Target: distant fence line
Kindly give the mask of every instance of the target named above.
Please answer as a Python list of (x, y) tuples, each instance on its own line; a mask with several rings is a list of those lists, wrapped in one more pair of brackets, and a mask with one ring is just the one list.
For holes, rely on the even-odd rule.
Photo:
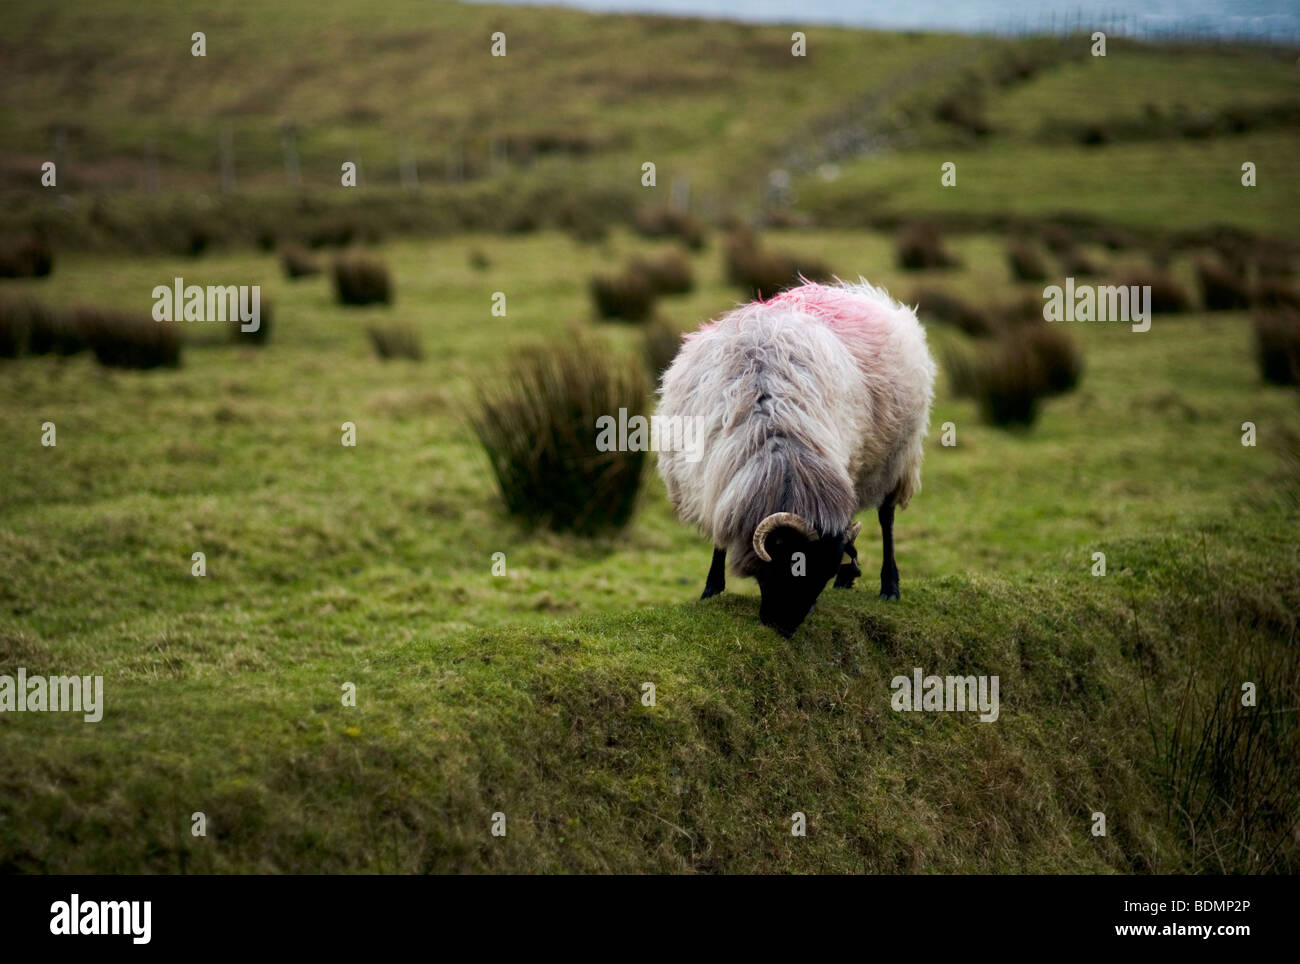
[(1266, 18), (1236, 18), (1255, 25), (1237, 30), (1224, 30), (1221, 24), (1206, 17), (1158, 18), (1132, 10), (1113, 10), (1097, 13), (1079, 7), (1072, 11), (1025, 10), (1016, 15), (991, 23), (988, 28), (976, 31), (1011, 37), (1031, 35), (1062, 36), (1083, 32), (1102, 31), (1109, 37), (1120, 37), (1148, 42), (1219, 45), (1266, 42), (1272, 44), (1300, 46), (1300, 16), (1292, 15), (1290, 24), (1269, 26)]
[[(589, 157), (590, 149), (547, 148), (539, 150), (506, 134), (453, 139), (444, 143), (441, 152), (418, 157), (409, 138), (393, 136), (383, 163), (364, 163), (359, 146), (346, 156), (339, 155), (330, 176), (337, 184), (345, 160), (356, 164), (356, 186), (384, 184), (415, 192), (423, 185), (456, 184), (489, 178), (511, 167), (524, 168), (541, 156)], [(1119, 10), (1088, 14), (1081, 8), (1061, 14), (1056, 11), (1025, 12), (981, 33), (1020, 39), (1032, 37), (1065, 38), (1099, 30), (1111, 37), (1170, 45), (1293, 44), (1300, 49), (1300, 30), (1246, 30), (1229, 34), (1196, 20), (1153, 22), (1145, 14)], [(887, 148), (889, 138), (874, 116), (920, 78), (932, 76), (936, 67), (973, 59), (969, 50), (963, 50), (894, 78), (892, 83), (846, 105), (827, 127), (827, 120), (819, 121), (820, 136), (809, 138), (806, 130), (790, 140), (776, 163), (777, 173), (786, 170), (805, 173), (822, 162), (868, 154)], [(251, 169), (254, 180), (281, 178), (284, 186), (294, 191), (304, 188), (303, 168), (297, 143), (298, 129), (291, 121), (268, 126), (268, 136), (278, 139), (281, 172), (270, 170), (268, 145), (253, 154), (262, 162)], [(213, 132), (216, 167), (215, 186), (223, 193), (235, 193), (239, 168), (234, 131), (228, 124)], [(143, 160), (137, 188), (153, 195), (163, 192), (165, 184), (156, 144), (149, 141), (139, 148)], [(62, 179), (78, 165), (68, 157), (67, 132), (57, 125), (51, 130), (53, 155)], [(684, 209), (692, 207), (686, 178), (673, 189), (672, 205)], [(756, 179), (759, 195), (766, 197), (767, 167)], [(194, 167), (175, 167), (191, 179), (198, 173)], [(319, 149), (313, 159), (319, 164)]]
[[(366, 158), (359, 145), (337, 155), (327, 173), (321, 167), (323, 152), (315, 150), (310, 160), (314, 162), (316, 187), (340, 185), (345, 161), (355, 165), (355, 186), (386, 184), (416, 191), (423, 184), (458, 184), (492, 177), (509, 168), (523, 169), (542, 156), (590, 156), (584, 152), (532, 151), (509, 142), (507, 137), (485, 137), (446, 141), (440, 151), (417, 155), (410, 138), (392, 137), (383, 161), (373, 161), (374, 151)], [(280, 161), (273, 163), (266, 148), (246, 153), (241, 164), (235, 130), (228, 125), (212, 128), (211, 138), (216, 167), (212, 185), (223, 193), (236, 193), (243, 177), (259, 182), (281, 178), (284, 187), (297, 191), (308, 186), (294, 128), (267, 125), (279, 140)], [(141, 162), (137, 180), (138, 189), (151, 194), (163, 193), (168, 187), (155, 140), (147, 141), (134, 150), (121, 150), (97, 159), (69, 149), (68, 130), (61, 126), (51, 128), (51, 156), (57, 167), (60, 185), (70, 176), (75, 184), (77, 167), (93, 168), (108, 161), (138, 156)], [(200, 176), (205, 168), (190, 164), (176, 164), (171, 171), (182, 172), (188, 181)], [(249, 154), (256, 159), (250, 168)], [(251, 128), (240, 129), (247, 136)]]

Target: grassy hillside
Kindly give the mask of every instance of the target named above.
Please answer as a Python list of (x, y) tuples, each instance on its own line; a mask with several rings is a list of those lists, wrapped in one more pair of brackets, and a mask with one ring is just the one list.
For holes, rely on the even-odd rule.
[[(589, 311), (579, 282), (605, 262), (562, 236), (385, 245), (400, 296), (392, 309), (346, 310), (331, 304), (324, 279), (287, 285), (267, 255), (205, 258), (201, 275), (261, 278), (277, 306), (275, 342), (265, 351), (195, 344), (176, 373), (105, 374), (83, 358), (10, 362), (0, 386), (6, 493), (0, 518), (0, 663), (5, 671), (104, 673), (108, 708), (97, 726), (35, 714), (3, 716), (3, 865), (22, 870), (893, 870), (1174, 871), (1250, 865), (1232, 846), (1195, 844), (1163, 790), (1162, 746), (1191, 672), (1197, 691), (1233, 679), (1257, 679), (1270, 709), (1294, 703), (1292, 664), (1300, 569), (1295, 540), (1298, 418), (1293, 394), (1258, 385), (1242, 315), (1157, 320), (1147, 335), (1083, 325), (1088, 368), (1084, 390), (1052, 404), (1031, 436), (982, 427), (971, 404), (939, 397), (922, 494), (898, 523), (904, 602), (881, 604), (871, 587), (876, 537), (863, 540), (868, 577), (853, 592), (830, 592), (791, 643), (757, 625), (755, 588), (734, 581), (725, 596), (698, 603), (709, 547), (672, 519), (656, 479), (626, 535), (594, 542), (522, 530), (502, 517), (486, 465), (463, 419), (473, 386), (493, 377), (503, 348), (558, 334)], [(888, 681), (914, 668), (1001, 675), (1001, 721), (890, 712)], [(190, 261), (69, 259), (49, 297), (125, 304), (156, 277), (201, 278)], [(889, 263), (888, 241), (847, 232), (781, 239), (850, 272)], [(360, 327), (380, 314), (414, 323), (433, 355), (426, 363), (381, 363), (368, 355)], [(671, 313), (684, 324), (729, 304), (716, 255), (694, 259), (707, 283)], [(976, 236), (957, 243), (975, 278), (1001, 274), (999, 245)], [(494, 265), (481, 277), (461, 268), (467, 247), (481, 247)], [(508, 317), (491, 318), (488, 297), (499, 284), (510, 293)], [(615, 327), (610, 350), (634, 350), (636, 330)], [(192, 811), (207, 813), (213, 835), (189, 837)], [(793, 811), (809, 814), (810, 837), (789, 836)], [(1108, 813), (1109, 837), (1089, 836), (1092, 811)], [(39, 446), (41, 421), (57, 423), (57, 448)], [(358, 424), (356, 449), (338, 444), (343, 420)], [(939, 425), (956, 423), (957, 447), (937, 445)], [(1259, 446), (1241, 446), (1239, 424), (1257, 423)], [(208, 577), (190, 576), (192, 552), (207, 552)], [(340, 706), (342, 682), (358, 684), (358, 707)], [(506, 839), (487, 833), (493, 812), (507, 813)], [(620, 236), (606, 259), (648, 247)], [(1108, 576), (1090, 576), (1093, 551), (1107, 553)], [(644, 681), (657, 684), (658, 706), (640, 705)], [(506, 552), (508, 576), (490, 574), (495, 551)], [(908, 285), (888, 269), (878, 276), (899, 291)], [(934, 330), (936, 348), (961, 336)]]
[[(791, 27), (592, 15), (574, 11), (389, 1), (379, 17), (344, 0), (279, 4), (273, 12), (241, 3), (177, 3), (156, 11), (118, 2), (0, 12), (0, 49), (12, 73), (0, 96), (0, 121), (8, 133), (0, 155), (0, 199), (15, 226), (34, 223), (71, 246), (166, 248), (173, 224), (195, 222), (216, 240), (309, 231), (309, 209), (340, 206), (371, 233), (435, 234), (470, 226), (556, 224), (566, 207), (602, 206), (614, 215), (640, 203), (666, 203), (676, 183), (706, 217), (752, 213), (772, 201), (763, 194), (771, 170), (788, 170), (795, 179), (793, 214), (841, 225), (866, 225), (921, 214), (942, 218), (1047, 217), (1066, 212), (1153, 232), (1222, 223), (1294, 238), (1300, 203), (1286, 173), (1300, 142), (1293, 51), (1253, 47), (1158, 47), (1111, 38), (1106, 57), (1090, 57), (1087, 37), (999, 39), (806, 27), (807, 57), (791, 57)], [(301, 187), (286, 188), (284, 124), (292, 124)], [(58, 161), (63, 207), (39, 183), (40, 164)], [(340, 185), (340, 165), (356, 161), (365, 202)], [(1099, 146), (1080, 147), (1077, 132), (1092, 125), (1113, 137)], [(958, 162), (958, 187), (940, 189), (939, 165)], [(1256, 189), (1241, 188), (1239, 169), (1249, 159), (1260, 171)], [(640, 186), (641, 164), (657, 164), (658, 187)], [(956, 100), (958, 123), (935, 117), (943, 100)], [(419, 189), (400, 190), (403, 162), (416, 173)], [(190, 35), (205, 32), (207, 56), (192, 57)], [(507, 56), (491, 57), (491, 35), (505, 32)], [(228, 146), (230, 183), (220, 175), (223, 138)], [(1220, 121), (1223, 136), (1201, 136), (1200, 126)], [(987, 135), (973, 136), (963, 117), (987, 125)]]
[[(73, 182), (133, 190), (142, 186), (145, 147), (155, 143), (166, 186), (214, 190), (219, 132), (230, 130), (236, 144), (238, 185), (254, 190), (284, 186), (279, 124), (290, 119), (298, 126), (304, 185), (313, 189), (336, 187), (340, 161), (358, 151), (363, 169), (375, 182), (396, 183), (400, 149), (408, 146), (425, 179), (445, 179), (451, 151), (459, 150), (468, 175), (489, 175), (493, 140), (511, 163), (577, 154), (606, 179), (638, 179), (642, 160), (655, 160), (666, 172), (686, 170), (716, 191), (808, 119), (879, 86), (920, 60), (941, 60), (977, 49), (979, 42), (952, 36), (899, 36), (818, 27), (808, 58), (791, 57), (790, 28), (656, 18), (596, 16), (573, 11), (388, 0), (381, 15), (343, 0), (297, 1), (268, 10), (244, 3), (178, 3), (157, 11), (121, 1), (98, 5), (92, 10), (59, 5), (37, 17), (14, 9), (3, 13), (3, 53), (15, 76), (1, 96), (9, 150), (29, 161), (50, 151), (52, 131), (66, 127)], [(194, 58), (189, 37), (197, 30), (207, 35), (207, 56)], [(492, 33), (506, 33), (506, 57), (491, 57)], [(31, 183), (11, 167), (7, 186), (18, 191)]]

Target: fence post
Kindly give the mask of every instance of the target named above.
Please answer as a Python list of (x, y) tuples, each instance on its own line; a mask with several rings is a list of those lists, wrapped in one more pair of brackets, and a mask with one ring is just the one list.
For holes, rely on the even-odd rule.
[(418, 172), (415, 159), (408, 141), (403, 141), (400, 148), (400, 175), (403, 188), (412, 192), (418, 190)]
[(66, 168), (67, 138), (66, 129), (61, 125), (55, 128), (53, 138), (54, 142), (53, 147), (55, 164), (59, 181), (66, 188), (67, 184), (66, 179)]
[(670, 190), (671, 206), (682, 211), (688, 211), (690, 206), (690, 181), (689, 176), (684, 174), (672, 177)]

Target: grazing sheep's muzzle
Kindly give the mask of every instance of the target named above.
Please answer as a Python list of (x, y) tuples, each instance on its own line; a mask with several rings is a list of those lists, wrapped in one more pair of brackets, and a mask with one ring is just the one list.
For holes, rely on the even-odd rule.
[(805, 615), (796, 619), (783, 621), (775, 619), (763, 619), (760, 615), (760, 618), (763, 624), (773, 629), (786, 639), (792, 638), (797, 630), (805, 620), (814, 610), (810, 608)]

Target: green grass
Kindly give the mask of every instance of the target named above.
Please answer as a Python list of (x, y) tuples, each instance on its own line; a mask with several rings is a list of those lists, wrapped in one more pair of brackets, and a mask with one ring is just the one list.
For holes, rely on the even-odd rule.
[[(1176, 136), (1085, 146), (1049, 135), (1052, 128), (1121, 121), (1140, 125), (1149, 107), (1164, 116), (1188, 117), (1234, 105), (1252, 106), (1295, 101), (1295, 52), (1253, 47), (1163, 48), (1112, 41), (1105, 58), (1082, 55), (1089, 42), (1080, 36), (1040, 50), (1042, 67), (1027, 81), (1000, 88), (988, 83), (988, 68), (953, 67), (938, 74), (909, 110), (914, 122), (896, 133), (897, 150), (840, 163), (833, 181), (807, 170), (798, 185), (798, 206), (828, 224), (870, 224), (890, 215), (986, 220), (1011, 217), (1030, 219), (1072, 215), (1146, 231), (1166, 232), (1223, 224), (1295, 239), (1300, 199), (1289, 173), (1290, 159), (1300, 147), (1300, 134), (1294, 129), (1265, 129), (1238, 135), (1199, 140)], [(963, 140), (955, 131), (926, 119), (935, 90), (977, 95), (994, 133), (985, 141)], [(1242, 187), (1242, 163), (1254, 162), (1259, 180), (1254, 188)], [(956, 186), (941, 186), (940, 167), (951, 160), (957, 168)], [(994, 65), (998, 56), (984, 55)]]
[[(1193, 666), (1218, 680), (1224, 639), (1276, 648), (1294, 628), (1300, 567), (1293, 538), (1298, 480), (1279, 469), (1300, 424), (1293, 393), (1260, 386), (1244, 315), (1160, 319), (1141, 337), (1120, 326), (1079, 326), (1088, 365), (1082, 390), (1049, 404), (1032, 434), (1008, 434), (979, 425), (973, 405), (940, 396), (933, 416), (923, 492), (898, 521), (903, 603), (883, 605), (873, 592), (874, 538), (863, 538), (867, 576), (852, 593), (828, 592), (799, 636), (787, 643), (757, 624), (755, 587), (734, 581), (724, 597), (698, 603), (710, 547), (674, 520), (653, 477), (636, 522), (622, 537), (586, 541), (525, 530), (506, 520), (464, 416), (475, 386), (499, 372), (501, 352), (588, 322), (584, 277), (650, 246), (617, 234), (604, 253), (547, 235), (383, 245), (397, 293), (392, 308), (349, 310), (333, 305), (325, 277), (286, 283), (270, 254), (188, 260), (67, 258), (55, 281), (15, 284), (56, 302), (140, 306), (159, 279), (260, 278), (278, 313), (267, 349), (191, 344), (179, 372), (108, 374), (84, 358), (8, 362), (0, 386), (0, 445), (6, 453), (0, 531), (0, 669), (104, 674), (106, 718), (95, 726), (48, 715), (1, 715), (0, 864), (10, 869), (58, 871), (787, 870), (1175, 871), (1205, 868), (1163, 793), (1147, 716), (1161, 726)], [(913, 668), (1001, 675), (1000, 722), (890, 712), (888, 680)], [(772, 240), (906, 291), (883, 237), (827, 232)], [(716, 246), (693, 259), (701, 288), (664, 304), (682, 326), (730, 305)], [(373, 359), (364, 329), (373, 318), (412, 324), (430, 351), (425, 363)], [(969, 283), (1007, 286), (996, 240), (957, 238)], [(608, 326), (611, 351), (634, 351), (636, 329)], [(484, 275), (463, 267), (473, 246), (493, 261)], [(192, 811), (208, 814), (210, 837), (188, 836)], [(1090, 813), (1105, 810), (1111, 836), (1091, 838)], [(491, 291), (508, 292), (507, 318), (490, 316)], [(809, 815), (807, 839), (789, 835), (793, 811)], [(38, 444), (43, 420), (58, 425), (57, 448)], [(1258, 447), (1239, 444), (1243, 420), (1259, 426)], [(358, 447), (341, 447), (339, 426), (357, 423)], [(1109, 575), (1090, 577), (1093, 551), (1107, 553)], [(207, 553), (208, 576), (190, 576), (192, 552)], [(489, 835), (493, 812), (507, 813), (507, 838)], [(938, 445), (941, 424), (956, 423), (957, 447)], [(358, 684), (357, 708), (340, 705), (342, 683)], [(655, 708), (639, 702), (645, 681), (659, 690)], [(490, 574), (496, 551), (506, 553), (508, 576)], [(936, 349), (959, 336), (935, 330)]]
[[(1094, 220), (1143, 229), (1157, 226), (1166, 232), (1215, 224), (1233, 225), (1261, 233), (1291, 236), (1300, 210), (1300, 197), (1289, 174), (1289, 160), (1299, 145), (1294, 132), (1263, 132), (1202, 142), (1177, 139), (1093, 147), (996, 142), (987, 148), (960, 153), (937, 149), (893, 154), (845, 167), (833, 183), (812, 177), (800, 189), (800, 205), (829, 223), (842, 223), (867, 213), (876, 218), (887, 212), (909, 216), (944, 216), (1048, 218), (1062, 214), (1081, 214)], [(949, 160), (957, 165), (957, 183), (953, 188), (940, 186), (941, 166)], [(1243, 187), (1241, 165), (1248, 160), (1256, 164), (1257, 186)]]
[(989, 103), (988, 118), (997, 130), (1014, 137), (1031, 138), (1039, 134), (1042, 118), (1066, 118), (1079, 123), (1142, 118), (1148, 105), (1165, 112), (1213, 110), (1232, 105), (1264, 105), (1295, 97), (1295, 59), (1284, 49), (1273, 50), (1266, 47), (1164, 48), (1111, 40), (1106, 57), (1082, 57), (1046, 73), (1031, 83), (1012, 88)]

